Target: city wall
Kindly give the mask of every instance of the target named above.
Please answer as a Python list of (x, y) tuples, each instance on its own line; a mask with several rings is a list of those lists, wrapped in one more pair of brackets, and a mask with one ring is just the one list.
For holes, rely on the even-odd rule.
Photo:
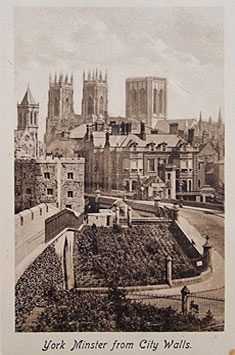
[(43, 203), (30, 209), (25, 210), (15, 215), (15, 266), (17, 267), (25, 258), (42, 244), (44, 243), (45, 239), (45, 220), (59, 211), (56, 207)]

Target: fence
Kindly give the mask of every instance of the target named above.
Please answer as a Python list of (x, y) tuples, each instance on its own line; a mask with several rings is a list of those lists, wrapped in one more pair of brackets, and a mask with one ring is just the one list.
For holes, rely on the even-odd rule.
[(71, 228), (78, 229), (83, 223), (83, 214), (77, 215), (74, 211), (66, 209), (65, 209), (45, 220), (45, 241), (46, 243), (57, 235), (66, 228)]
[[(215, 328), (215, 330), (223, 330), (225, 307), (224, 291), (224, 287), (218, 289), (214, 289), (207, 291), (203, 291), (195, 293), (190, 293), (190, 290), (186, 287), (181, 289), (181, 294), (175, 295), (164, 295), (156, 294), (155, 291), (145, 292), (141, 292), (131, 291), (127, 293), (126, 298), (134, 302), (140, 302), (145, 304), (154, 306), (158, 308), (165, 308), (170, 307), (180, 313), (191, 314), (202, 319), (206, 314), (209, 310), (211, 312), (217, 324), (210, 329)], [(109, 288), (83, 288), (85, 289), (78, 288), (79, 291), (83, 293), (91, 293), (96, 295), (103, 296), (108, 293)]]
[[(190, 313), (197, 317), (201, 318), (205, 316), (208, 311), (210, 311), (217, 322), (223, 323), (224, 321), (225, 304), (224, 293), (224, 288), (221, 288), (208, 291), (195, 293), (189, 293), (186, 295), (181, 294), (172, 296), (160, 295), (155, 294), (151, 292), (147, 293), (128, 293), (127, 298), (137, 302), (141, 302), (145, 304), (153, 305), (159, 308), (164, 307), (171, 307), (178, 312), (186, 311), (184, 313)], [(218, 297), (214, 296), (217, 295)]]

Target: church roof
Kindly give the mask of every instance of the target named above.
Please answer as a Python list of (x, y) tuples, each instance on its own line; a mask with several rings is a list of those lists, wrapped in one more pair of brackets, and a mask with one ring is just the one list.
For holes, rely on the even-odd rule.
[(21, 102), (21, 105), (37, 105), (37, 104), (34, 98), (33, 97), (31, 92), (29, 86), (28, 86), (25, 94)]
[(70, 138), (75, 139), (80, 139), (84, 138), (84, 137), (86, 134), (87, 129), (86, 124), (81, 124), (83, 125), (80, 125), (76, 127), (70, 131)]

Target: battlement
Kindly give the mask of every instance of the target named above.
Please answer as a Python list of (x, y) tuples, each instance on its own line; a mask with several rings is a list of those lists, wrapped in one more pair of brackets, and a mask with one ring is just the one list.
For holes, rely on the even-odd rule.
[(93, 69), (92, 71), (90, 70), (86, 73), (84, 69), (83, 74), (83, 82), (90, 83), (96, 83), (94, 84), (101, 83), (107, 83), (107, 71), (104, 72), (106, 73), (102, 73), (102, 71), (97, 69), (95, 70)]
[(167, 79), (166, 78), (154, 77), (147, 76), (145, 77), (136, 77), (128, 78), (127, 77), (126, 82), (130, 82), (137, 81), (135, 82), (144, 81), (150, 80), (149, 81), (155, 80), (160, 81), (167, 81)]
[(50, 87), (57, 86), (73, 86), (73, 74), (71, 74), (70, 79), (67, 73), (64, 77), (63, 71), (62, 73), (61, 71), (57, 77), (57, 73), (55, 73), (53, 81), (52, 76), (50, 73), (49, 81), (49, 85)]

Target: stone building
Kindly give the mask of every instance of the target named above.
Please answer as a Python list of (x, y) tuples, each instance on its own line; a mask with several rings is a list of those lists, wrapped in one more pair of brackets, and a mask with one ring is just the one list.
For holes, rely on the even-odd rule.
[(41, 203), (48, 203), (60, 209), (70, 208), (78, 212), (83, 212), (84, 208), (84, 159), (68, 159), (51, 158), (47, 159), (15, 159), (15, 207), (16, 213), (35, 206)]
[(137, 77), (135, 78), (128, 78), (126, 81), (126, 117), (132, 119), (136, 119), (145, 122), (146, 127), (153, 128), (156, 123), (159, 119), (167, 119), (167, 78), (149, 77)]
[(69, 80), (68, 75), (64, 77), (62, 73), (61, 73), (58, 78), (56, 73), (53, 80), (50, 74), (49, 82), (48, 103), (48, 114), (46, 120), (46, 127), (45, 142), (47, 146), (48, 144), (59, 136), (62, 137), (64, 136), (66, 132), (72, 129), (82, 123), (80, 120), (80, 116), (74, 113), (74, 99), (73, 78), (72, 74)]
[(38, 127), (39, 103), (36, 103), (28, 86), (24, 96), (21, 103), (17, 104), (17, 128), (14, 133), (15, 149), (15, 157), (18, 158), (24, 157), (33, 158), (38, 158), (42, 152), (42, 145), (38, 138)]
[(86, 76), (85, 70), (83, 73), (83, 87), (82, 110), (82, 116), (85, 122), (92, 122), (95, 118), (100, 118), (107, 117), (108, 111), (108, 91), (107, 72), (104, 76), (100, 70), (99, 74), (97, 68), (95, 72), (94, 69), (92, 74), (90, 70)]

